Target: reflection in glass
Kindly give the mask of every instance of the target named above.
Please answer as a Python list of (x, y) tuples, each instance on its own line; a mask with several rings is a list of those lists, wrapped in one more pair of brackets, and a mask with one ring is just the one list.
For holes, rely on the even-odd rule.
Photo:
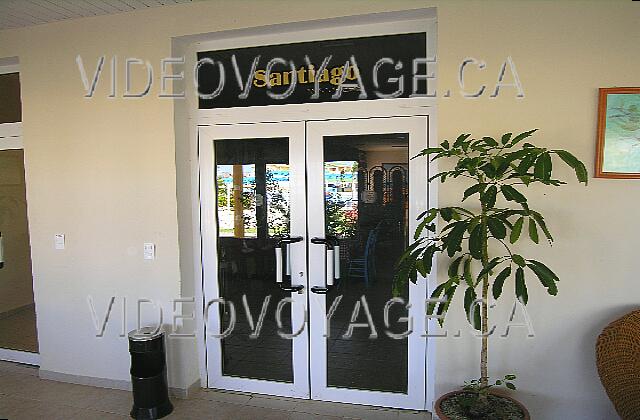
[[(343, 296), (330, 321), (330, 335), (327, 340), (327, 386), (356, 389), (407, 393), (408, 339), (392, 339), (385, 333), (384, 312), (385, 305), (393, 296), (393, 269), (396, 261), (408, 244), (408, 134), (400, 133), (324, 137), (325, 233), (338, 237), (340, 248), (341, 279), (327, 296), (327, 310), (338, 296)], [(398, 335), (407, 330), (407, 323), (396, 322), (408, 314), (405, 305), (395, 304), (389, 310), (390, 331)], [(352, 328), (352, 337), (347, 337), (356, 305), (360, 306), (354, 323), (367, 324), (367, 317), (362, 299), (366, 300), (378, 337), (371, 340), (371, 329), (367, 327)], [(408, 302), (408, 286), (398, 296)]]
[[(220, 297), (233, 302), (236, 312), (236, 324), (231, 335), (221, 340), (223, 355), (223, 375), (287, 382), (293, 382), (292, 351), (292, 342), (277, 335), (275, 312), (277, 303), (290, 294), (280, 290), (275, 281), (275, 267), (274, 248), (278, 235), (289, 235), (289, 147), (287, 138), (269, 139), (246, 139), (218, 140), (214, 142), (215, 151), (218, 234), (218, 277)], [(244, 305), (245, 300), (250, 309), (254, 328), (268, 297), (267, 309), (259, 336), (251, 338), (253, 331), (246, 315)], [(229, 325), (232, 315), (221, 308), (221, 331), (225, 331)], [(284, 331), (291, 331), (291, 317), (289, 311), (283, 310), (282, 315)]]
[(36, 326), (36, 315), (33, 294), (31, 262), (24, 169), (24, 159), (22, 150), (1, 150), (0, 155), (0, 231), (4, 248), (4, 264), (0, 271), (0, 347), (15, 350), (37, 353), (38, 349)]

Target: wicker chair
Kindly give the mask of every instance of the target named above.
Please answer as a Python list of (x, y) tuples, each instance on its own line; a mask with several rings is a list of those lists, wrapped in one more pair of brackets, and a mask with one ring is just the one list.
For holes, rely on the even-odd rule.
[(640, 420), (640, 309), (624, 316), (608, 325), (598, 337), (596, 348), (597, 367), (601, 381), (618, 414), (625, 420)]

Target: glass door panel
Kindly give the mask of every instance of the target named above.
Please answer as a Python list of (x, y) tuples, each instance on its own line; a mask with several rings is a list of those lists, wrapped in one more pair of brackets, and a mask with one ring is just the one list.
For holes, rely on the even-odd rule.
[(418, 166), (409, 158), (426, 146), (427, 119), (423, 117), (320, 122), (308, 122), (308, 214), (325, 214), (322, 218), (309, 218), (309, 257), (310, 287), (311, 335), (311, 371), (312, 397), (320, 399), (418, 409), (424, 408), (425, 388), (425, 356), (426, 342), (420, 333), (426, 288), (424, 281), (394, 289), (393, 277), (395, 263), (409, 243), (409, 236), (417, 210), (426, 199), (426, 188), (414, 188), (421, 184), (409, 179), (409, 173), (426, 174), (426, 168)]
[[(218, 285), (221, 295), (224, 299), (238, 304), (240, 312), (245, 312), (245, 316), (233, 318), (229, 310), (220, 310), (222, 321), (221, 332), (233, 327), (233, 333), (221, 340), (223, 358), (222, 375), (293, 383), (292, 348), (291, 340), (282, 340), (277, 334), (276, 303), (289, 296), (288, 292), (281, 290), (275, 280), (276, 267), (274, 249), (279, 237), (289, 235), (289, 138), (272, 138), (267, 139), (223, 139), (214, 141), (217, 198), (216, 203), (216, 215), (218, 222)], [(284, 330), (291, 331), (291, 313), (285, 312), (281, 319)], [(264, 317), (259, 334), (255, 329), (260, 316)], [(252, 313), (253, 321), (246, 315), (247, 309)]]
[[(207, 338), (208, 356), (216, 368), (209, 370), (209, 386), (285, 395), (308, 395), (306, 329), (296, 336), (287, 337), (305, 326), (306, 290), (291, 292), (289, 286), (294, 283), (306, 286), (306, 245), (300, 241), (284, 246), (288, 252), (277, 254), (276, 248), (282, 249), (282, 240), (305, 235), (304, 202), (304, 124), (282, 124), (257, 124), (200, 128), (202, 200), (208, 202), (203, 219), (210, 218), (203, 228), (203, 251), (205, 259), (205, 288), (208, 302), (217, 301), (208, 307), (209, 320)], [(287, 281), (278, 283), (278, 271)], [(286, 258), (286, 274), (282, 256)]]
[[(334, 258), (339, 258), (341, 276), (327, 294), (327, 301), (333, 303), (341, 296), (339, 303), (329, 318), (330, 305), (326, 312), (330, 325), (330, 334), (327, 340), (327, 385), (333, 387), (407, 393), (408, 340), (405, 335), (388, 335), (377, 330), (384, 326), (385, 305), (395, 297), (408, 301), (408, 286), (401, 287), (395, 294), (393, 285), (394, 265), (408, 244), (408, 183), (409, 141), (407, 133), (324, 136), (324, 165), (325, 235), (335, 237), (340, 251)], [(387, 310), (390, 320), (408, 316), (404, 305), (395, 304)], [(355, 322), (351, 321), (356, 305), (360, 305)], [(402, 328), (395, 328), (394, 334), (401, 334)], [(349, 328), (352, 323), (363, 326)]]

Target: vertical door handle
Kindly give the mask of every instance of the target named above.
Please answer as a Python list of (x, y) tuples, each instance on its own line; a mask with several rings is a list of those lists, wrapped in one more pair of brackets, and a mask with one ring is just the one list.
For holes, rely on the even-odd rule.
[(337, 238), (328, 235), (326, 238), (315, 237), (311, 239), (311, 243), (316, 244), (320, 244), (325, 246), (325, 275), (324, 286), (313, 286), (311, 289), (312, 292), (318, 294), (327, 294), (329, 290), (333, 287), (334, 281), (340, 279), (340, 250)]
[[(288, 292), (296, 292), (301, 293), (304, 288), (304, 285), (291, 285), (291, 269), (290, 248), (290, 244), (303, 241), (304, 237), (284, 237), (278, 241), (275, 248), (276, 266), (276, 281), (281, 289), (282, 290)], [(283, 265), (283, 245), (285, 249), (286, 258)], [(282, 281), (285, 276), (288, 278), (288, 285)]]

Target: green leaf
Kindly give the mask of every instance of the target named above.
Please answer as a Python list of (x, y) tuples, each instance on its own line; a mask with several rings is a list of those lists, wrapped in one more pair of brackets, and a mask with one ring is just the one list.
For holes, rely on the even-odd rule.
[(511, 382), (507, 382), (506, 381), (505, 386), (508, 388), (512, 390), (516, 390), (516, 386), (512, 383)]
[(468, 286), (472, 287), (474, 286), (471, 271), (471, 266), (472, 258), (467, 258), (465, 261), (464, 265), (463, 272), (464, 279)]
[[(438, 213), (438, 209), (432, 209), (421, 215), (423, 216), (428, 213), (427, 217), (425, 217), (417, 227), (415, 232), (414, 235), (414, 240), (417, 240), (421, 235), (425, 227), (435, 219)], [(428, 229), (431, 230), (433, 229)]]
[(537, 212), (531, 211), (530, 213), (534, 218), (539, 226), (541, 227), (546, 237), (550, 243), (553, 242), (553, 238), (541, 214)]
[(524, 271), (522, 267), (519, 267), (516, 271), (516, 276), (515, 274), (516, 282), (516, 295), (525, 306), (528, 301), (528, 297), (527, 288), (525, 282)]
[(440, 213), (443, 219), (448, 222), (452, 220), (453, 216), (453, 212), (451, 208), (447, 207), (440, 209)]
[(469, 134), (461, 134), (456, 140), (453, 145), (453, 148), (457, 148), (461, 146), (467, 138), (471, 136), (470, 132)]
[(527, 266), (526, 265), (526, 262), (524, 258), (518, 254), (514, 254), (512, 255), (512, 259), (518, 266), (523, 267)]
[(464, 192), (463, 201), (465, 200), (472, 195), (482, 191), (485, 187), (485, 183), (480, 183), (474, 185), (470, 187)]
[[(438, 307), (437, 315), (446, 315), (451, 302), (454, 296), (457, 286), (455, 283), (446, 289), (444, 298), (446, 299), (446, 302), (440, 303)], [(444, 322), (443, 318), (437, 320), (441, 327)]]
[(558, 290), (555, 281), (555, 279), (537, 265), (529, 263), (527, 265), (536, 275), (549, 294), (554, 296), (557, 295)]
[(451, 262), (448, 269), (448, 276), (450, 277), (454, 277), (458, 275), (460, 263), (464, 257), (464, 255), (462, 255)]
[(498, 239), (504, 239), (506, 236), (506, 227), (502, 221), (494, 217), (487, 218), (487, 223), (489, 230), (494, 237)]
[(586, 168), (584, 164), (572, 154), (566, 151), (562, 150), (555, 150), (554, 152), (568, 165), (573, 168), (576, 174), (578, 181), (584, 183), (586, 186), (588, 183), (588, 173)]
[[(529, 154), (524, 157), (520, 162), (518, 165), (516, 170), (518, 174), (522, 175), (526, 175), (533, 164), (534, 164), (537, 157), (537, 153), (535, 152), (529, 152)], [(527, 151), (530, 149), (524, 149), (523, 150)]]
[[(449, 282), (445, 282), (437, 286), (432, 293), (430, 297), (432, 299), (438, 299), (442, 293), (445, 289), (445, 288), (449, 286)], [(429, 302), (428, 306), (427, 307), (427, 315), (433, 315), (434, 310), (437, 303), (438, 302)]]
[(493, 283), (492, 292), (493, 290), (493, 295), (494, 299), (498, 299), (502, 293), (503, 287), (505, 281), (511, 274), (511, 267), (509, 266), (502, 270), (496, 277)]
[(534, 219), (530, 217), (529, 220), (529, 235), (531, 239), (535, 244), (539, 243), (539, 238), (536, 224)]
[(552, 162), (549, 153), (544, 152), (537, 159), (535, 163), (534, 169), (534, 173), (535, 177), (539, 179), (544, 181), (548, 181), (551, 179), (552, 167)]
[[(468, 287), (465, 292), (464, 301), (464, 306), (467, 319), (472, 326), (477, 330), (481, 330), (480, 315), (480, 305), (474, 304), (477, 299), (477, 295), (473, 287)], [(473, 307), (473, 313), (470, 312)]]
[(492, 270), (502, 261), (503, 257), (496, 257), (489, 261), (482, 269), (479, 273), (477, 279), (479, 281)]
[(519, 238), (523, 225), (524, 221), (524, 217), (520, 217), (515, 223), (512, 229), (510, 236), (510, 243), (515, 243)]
[(492, 179), (495, 178), (496, 174), (496, 170), (493, 165), (492, 165), (488, 163), (484, 165), (479, 168), (484, 172), (487, 177)]
[(416, 249), (418, 247), (423, 243), (425, 239), (424, 238), (420, 238), (420, 239), (416, 241), (407, 248), (403, 253), (401, 257), (396, 264), (396, 268), (402, 265), (405, 261), (411, 257), (413, 253)]
[(469, 318), (471, 306), (473, 302), (477, 297), (476, 293), (473, 287), (467, 287), (464, 298), (464, 307), (467, 317), (467, 318), (470, 322), (470, 316)]
[(463, 236), (466, 230), (467, 222), (463, 221), (455, 222), (455, 225), (447, 236), (446, 243), (447, 255), (452, 258), (460, 248)]
[(560, 280), (558, 276), (550, 269), (544, 264), (541, 262), (534, 260), (528, 260), (528, 263), (531, 264), (535, 265), (545, 272), (546, 275), (554, 279), (556, 282)]
[(425, 268), (424, 265), (424, 259), (419, 259), (421, 260), (417, 260), (415, 264), (416, 269), (420, 274), (422, 277), (426, 277), (427, 273)]
[(498, 142), (494, 139), (491, 137), (486, 136), (482, 138), (486, 144), (490, 146), (498, 146)]
[(481, 202), (488, 208), (492, 208), (494, 207), (496, 202), (497, 188), (495, 185), (491, 185), (491, 186), (487, 188), (483, 194), (481, 196)]
[(425, 273), (420, 272), (423, 277), (426, 277), (426, 274), (430, 274), (432, 269), (433, 261), (433, 257), (435, 253), (438, 249), (436, 245), (430, 245), (426, 250), (422, 257), (422, 265), (424, 268)]
[(501, 185), (501, 191), (503, 195), (507, 201), (512, 201), (520, 203), (526, 203), (527, 200), (526, 197), (513, 187), (509, 185)]
[(512, 133), (507, 133), (502, 136), (501, 141), (502, 144), (505, 145), (511, 140)]
[(509, 375), (505, 375), (504, 379), (507, 380), (511, 381), (516, 379), (516, 375), (510, 374)]
[(443, 149), (439, 147), (433, 147), (431, 148), (427, 148), (422, 150), (418, 155), (419, 156), (423, 156), (435, 153), (439, 153), (443, 151)]
[(469, 250), (473, 258), (479, 260), (482, 258), (482, 224), (478, 224), (472, 231), (469, 238)]
[(424, 219), (429, 223), (435, 219), (437, 217), (438, 213), (438, 209), (434, 208), (428, 211), (428, 216)]
[(450, 145), (448, 141), (446, 140), (441, 143), (441, 147), (447, 150), (450, 148)]
[(516, 144), (526, 138), (530, 136), (535, 132), (538, 130), (536, 129), (532, 129), (534, 130), (527, 131), (519, 134), (515, 137), (513, 139), (511, 144), (512, 146)]

